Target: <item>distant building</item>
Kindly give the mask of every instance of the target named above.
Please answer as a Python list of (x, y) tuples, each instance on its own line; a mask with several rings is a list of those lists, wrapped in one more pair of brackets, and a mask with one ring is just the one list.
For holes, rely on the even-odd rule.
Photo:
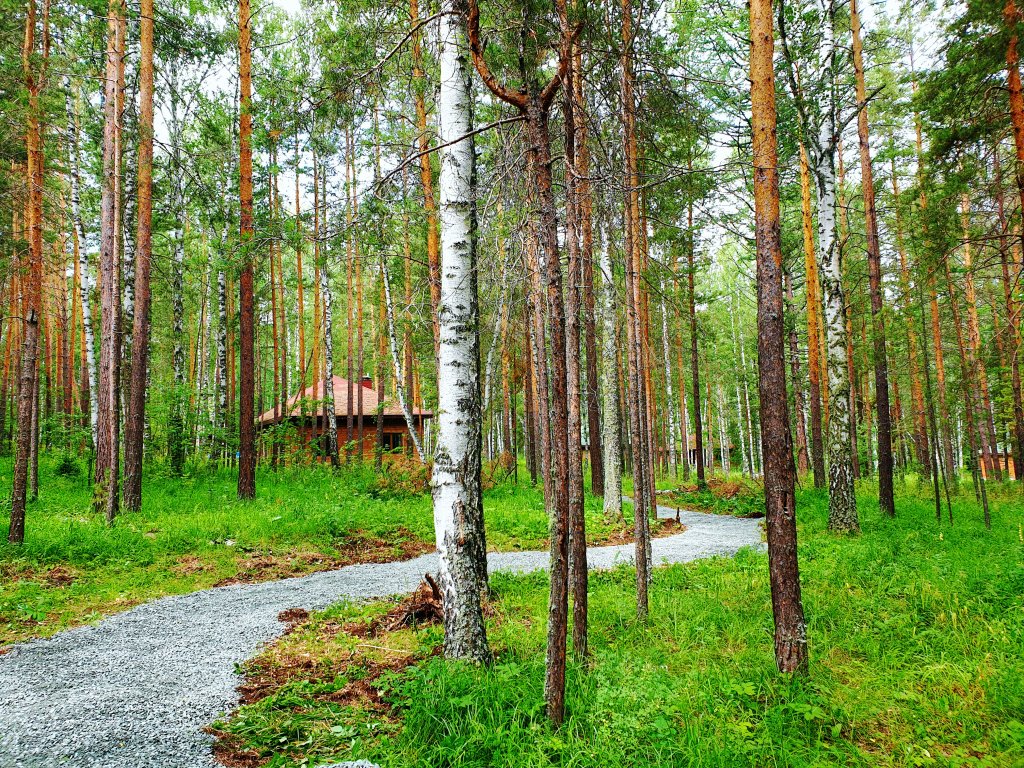
[[(323, 452), (326, 446), (325, 438), (328, 421), (325, 411), (324, 384), (321, 380), (289, 398), (282, 414), (280, 407), (268, 410), (258, 418), (257, 427), (260, 431), (286, 421), (293, 427), (301, 442), (316, 451)], [(355, 445), (353, 453), (360, 452), (365, 457), (372, 457), (375, 451), (377, 436), (378, 400), (372, 379), (364, 377), (361, 382), (352, 382), (352, 440)], [(397, 398), (385, 398), (380, 414), (383, 421), (383, 447), (385, 451), (399, 450), (411, 443), (406, 420)], [(347, 439), (349, 380), (335, 375), (332, 379), (339, 453), (343, 458)], [(433, 417), (433, 412), (420, 408), (411, 408), (413, 424), (422, 440), (425, 421)], [(362, 396), (363, 438), (360, 446), (358, 434), (359, 400), (360, 391)]]

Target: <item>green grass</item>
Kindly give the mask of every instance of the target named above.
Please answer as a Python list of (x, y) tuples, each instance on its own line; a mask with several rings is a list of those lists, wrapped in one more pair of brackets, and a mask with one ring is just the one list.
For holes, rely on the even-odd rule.
[[(1024, 513), (1019, 488), (993, 488), (993, 530), (985, 531), (972, 496), (965, 492), (954, 504), (954, 526), (936, 524), (930, 500), (915, 495), (904, 485), (895, 521), (882, 520), (869, 493), (859, 495), (863, 534), (841, 538), (825, 532), (826, 496), (812, 490), (799, 493), (800, 555), (811, 658), (810, 675), (795, 679), (779, 675), (773, 666), (767, 556), (747, 551), (737, 556), (656, 570), (648, 625), (636, 623), (632, 573), (624, 568), (591, 578), (591, 662), (569, 669), (567, 723), (555, 733), (544, 720), (542, 704), (546, 577), (494, 577), (495, 613), (488, 630), (498, 661), (484, 670), (430, 656), (441, 637), (435, 626), (399, 646), (419, 650), (420, 663), (376, 683), (394, 707), (389, 713), (329, 703), (329, 693), (343, 688), (358, 668), (336, 678), (300, 674), (269, 698), (243, 708), (225, 728), (244, 746), (270, 757), (269, 766), (295, 766), (366, 757), (385, 766), (475, 767), (760, 766), (1024, 766)], [(317, 665), (350, 656), (344, 634), (323, 634), (318, 616), (296, 639)], [(328, 616), (335, 624), (351, 610), (341, 606)], [(388, 647), (389, 638), (370, 641)]]
[[(3, 499), (0, 527), (0, 645), (35, 636), (43, 636), (156, 597), (201, 589), (253, 570), (253, 559), (273, 559), (279, 567), (261, 577), (298, 573), (329, 567), (324, 559), (345, 558), (346, 549), (366, 537), (391, 542), (434, 542), (431, 498), (406, 477), (391, 475), (383, 482), (368, 464), (335, 472), (323, 467), (292, 467), (276, 473), (260, 469), (255, 502), (240, 502), (236, 497), (236, 474), (232, 471), (202, 471), (179, 479), (152, 474), (145, 477), (143, 510), (119, 516), (112, 528), (91, 511), (92, 488), (83, 471), (77, 478), (57, 475), (57, 457), (43, 456), (39, 499), (28, 507), (25, 544), (16, 547), (5, 544), (10, 498)], [(485, 492), (485, 512), (491, 549), (544, 549), (549, 527), (540, 489), (531, 487), (522, 472), (520, 485), (502, 484)], [(586, 504), (590, 536), (597, 541), (622, 526), (603, 518), (599, 501), (588, 496)], [(11, 462), (0, 460), (0, 488), (10, 489)], [(392, 559), (403, 554), (397, 545), (393, 554), (382, 550), (378, 559)]]

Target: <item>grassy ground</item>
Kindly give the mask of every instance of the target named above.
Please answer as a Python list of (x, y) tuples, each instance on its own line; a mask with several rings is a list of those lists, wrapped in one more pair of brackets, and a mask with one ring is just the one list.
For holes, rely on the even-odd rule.
[(226, 748), (246, 765), (301, 766), (365, 756), (387, 766), (535, 768), (539, 766), (1007, 766), (1024, 765), (1024, 510), (1018, 489), (993, 490), (993, 530), (985, 531), (968, 488), (954, 506), (954, 526), (936, 524), (931, 502), (916, 495), (913, 483), (902, 489), (896, 521), (880, 520), (875, 498), (861, 493), (863, 534), (840, 538), (825, 532), (826, 496), (812, 490), (799, 493), (800, 554), (812, 663), (808, 678), (784, 679), (773, 669), (767, 556), (746, 552), (737, 557), (662, 568), (655, 572), (649, 625), (635, 622), (632, 575), (626, 569), (595, 575), (591, 582), (591, 661), (569, 671), (567, 724), (553, 733), (542, 716), (542, 693), (546, 584), (544, 576), (496, 577), (489, 634), (498, 661), (486, 670), (447, 662), (435, 655), (441, 635), (436, 625), (368, 636), (352, 623), (394, 608), (393, 604), (335, 608), (301, 626), (250, 667), (249, 672), (272, 683), (220, 728)]
[[(334, 473), (327, 469), (303, 467), (259, 474), (255, 502), (239, 502), (236, 497), (236, 475), (230, 471), (201, 473), (181, 478), (146, 476), (143, 510), (119, 517), (112, 528), (91, 512), (91, 488), (83, 469), (77, 477), (58, 476), (56, 460), (45, 457), (41, 463), (41, 498), (28, 506), (26, 542), (18, 548), (5, 544), (9, 495), (0, 508), (0, 645), (35, 636), (43, 636), (159, 596), (191, 591), (234, 580), (250, 581), (291, 576), (360, 561), (390, 561), (433, 549), (432, 503), (415, 471), (395, 469), (383, 481), (366, 465)], [(489, 547), (502, 550), (545, 548), (548, 525), (541, 492), (529, 485), (522, 472), (520, 486), (505, 481), (484, 493)], [(592, 542), (613, 541), (623, 526), (602, 518), (600, 501), (587, 496), (588, 531)], [(0, 461), (0, 488), (10, 489), (11, 465), (9, 459)]]

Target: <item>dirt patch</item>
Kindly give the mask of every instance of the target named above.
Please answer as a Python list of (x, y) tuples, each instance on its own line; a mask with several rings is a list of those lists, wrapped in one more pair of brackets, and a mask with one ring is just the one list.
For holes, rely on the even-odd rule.
[(362, 638), (376, 637), (382, 632), (390, 632), (405, 628), (415, 628), (440, 623), (443, 619), (442, 598), (436, 583), (428, 573), (425, 579), (417, 589), (385, 614), (377, 616), (366, 622), (351, 622), (343, 626), (343, 630), (349, 634)]
[(309, 611), (305, 609), (296, 607), (288, 609), (279, 613), (278, 617), (278, 621), (286, 624), (285, 634), (290, 633), (309, 619)]
[[(365, 622), (351, 622), (343, 625), (333, 621), (320, 620), (313, 627), (316, 634), (311, 644), (303, 637), (296, 643), (278, 642), (243, 667), (244, 679), (237, 689), (242, 704), (252, 704), (268, 697), (296, 679), (321, 684), (342, 678), (347, 681), (342, 687), (314, 695), (315, 700), (351, 707), (385, 717), (389, 715), (392, 706), (382, 697), (380, 681), (383, 676), (401, 671), (423, 660), (423, 652), (391, 647), (402, 643), (388, 637), (389, 633), (441, 622), (441, 597), (435, 581), (428, 574), (420, 587), (385, 613)], [(244, 737), (213, 727), (204, 730), (215, 737), (213, 753), (216, 760), (228, 768), (258, 768), (268, 763), (272, 756), (247, 747)], [(373, 639), (374, 643), (360, 642), (350, 649), (327, 654), (314, 651), (341, 631), (361, 640)], [(287, 624), (286, 635), (310, 624), (310, 613), (304, 609), (292, 608), (280, 613), (278, 619)], [(440, 653), (439, 647), (426, 655)]]
[[(635, 532), (633, 526), (625, 526), (617, 530), (594, 537), (587, 545), (591, 546), (621, 545), (635, 543)], [(670, 519), (660, 519), (650, 523), (651, 534), (652, 538), (660, 538), (683, 533), (688, 528), (676, 520)]]
[(419, 539), (408, 529), (400, 527), (387, 539), (371, 536), (361, 531), (353, 532), (339, 544), (337, 552), (332, 554), (317, 552), (302, 552), (283, 554), (255, 554), (239, 560), (237, 574), (214, 583), (217, 587), (237, 584), (249, 584), (332, 570), (357, 563), (381, 563), (405, 560), (433, 551), (434, 545)]
[(12, 563), (0, 563), (0, 581), (34, 581), (47, 588), (64, 588), (72, 584), (78, 578), (78, 573), (70, 567), (65, 565), (58, 565), (44, 568), (34, 567), (25, 563)]
[(179, 558), (177, 563), (169, 569), (177, 575), (184, 576), (189, 576), (212, 570), (213, 566), (195, 555), (184, 555)]
[(244, 740), (237, 735), (208, 727), (205, 731), (217, 738), (212, 748), (215, 760), (228, 768), (259, 768), (268, 762), (269, 758), (262, 755), (256, 750), (243, 749)]

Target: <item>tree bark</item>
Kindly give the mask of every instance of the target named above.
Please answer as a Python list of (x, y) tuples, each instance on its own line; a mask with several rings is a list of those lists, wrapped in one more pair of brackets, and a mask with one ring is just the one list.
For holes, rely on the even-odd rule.
[(871, 306), (877, 428), (879, 503), (883, 515), (895, 517), (892, 441), (890, 415), (886, 332), (883, 311), (881, 262), (869, 137), (869, 125), (860, 20), (856, 0), (851, 0), (851, 26), (853, 41), (853, 56), (856, 78), (856, 92), (858, 104), (858, 133), (861, 168), (861, 184), (864, 202), (867, 258), (869, 271), (869, 289)]
[[(579, 223), (582, 240), (581, 258), (582, 268), (582, 291), (586, 364), (586, 395), (592, 494), (600, 497), (604, 492), (605, 460), (600, 415), (600, 396), (596, 326), (594, 277), (593, 199), (590, 183), (590, 156), (588, 142), (587, 111), (583, 88), (583, 76), (575, 76), (573, 80), (574, 125), (576, 130), (575, 145), (575, 164), (576, 192), (579, 202)], [(574, 65), (577, 72), (582, 72), (582, 51), (578, 42), (574, 47)]]
[[(797, 443), (797, 466), (798, 476), (809, 471), (808, 448), (805, 426), (805, 416), (804, 393), (800, 372), (799, 359), (798, 336), (795, 321), (790, 327), (788, 333), (791, 373), (791, 384), (793, 389), (795, 414), (793, 419), (796, 425)], [(792, 279), (790, 273), (785, 271), (784, 278), (786, 302), (792, 308), (793, 302)]]
[(687, 256), (688, 306), (690, 333), (690, 363), (691, 367), (695, 448), (695, 466), (698, 488), (702, 488), (706, 485), (703, 434), (701, 419), (701, 403), (695, 289), (695, 249), (693, 229), (692, 203), (688, 202)]
[(97, 437), (97, 401), (95, 396), (98, 391), (93, 320), (92, 319), (91, 286), (86, 232), (81, 212), (80, 193), (80, 174), (78, 146), (78, 120), (72, 105), (70, 79), (65, 79), (65, 103), (68, 122), (68, 150), (70, 162), (71, 200), (72, 215), (78, 248), (79, 285), (83, 336), (83, 354), (84, 370), (82, 376), (82, 387), (83, 409), (88, 409), (92, 448), (95, 449)]
[(253, 244), (254, 229), (253, 216), (253, 181), (251, 136), (252, 132), (251, 71), (251, 23), (250, 0), (239, 0), (239, 60), (240, 94), (239, 132), (240, 162), (240, 237), (243, 261), (239, 282), (239, 343), (240, 357), (238, 498), (253, 499), (256, 493), (256, 456), (254, 410), (255, 406), (254, 327)]
[(146, 386), (149, 359), (150, 293), (150, 279), (152, 244), (153, 125), (154, 115), (154, 0), (140, 0), (140, 59), (139, 82), (140, 93), (138, 165), (136, 191), (137, 228), (135, 254), (133, 338), (128, 411), (125, 430), (125, 455), (124, 504), (129, 511), (139, 511), (142, 503), (142, 464), (143, 460)]
[(896, 171), (895, 158), (892, 162), (892, 174), (893, 192), (896, 203), (894, 210), (896, 243), (900, 264), (900, 285), (903, 296), (902, 307), (905, 316), (908, 344), (913, 432), (913, 438), (916, 460), (926, 478), (930, 477), (932, 471), (926, 412), (922, 387), (922, 375), (920, 357), (920, 345), (913, 318), (914, 309), (911, 300), (911, 287), (910, 272), (903, 235), (899, 201), (900, 193)]
[(439, 581), (444, 598), (445, 656), (484, 663), (491, 659), (482, 612), (482, 596), (486, 589), (486, 547), (481, 486), (482, 417), (480, 403), (479, 319), (474, 225), (473, 148), (472, 138), (457, 139), (472, 131), (472, 101), (463, 4), (460, 0), (448, 0), (440, 20), (439, 40), (441, 72), (439, 110), (441, 152), (440, 195), (441, 233), (441, 288), (438, 307), (439, 347), (439, 393), (437, 449), (431, 478), (436, 539), (439, 555)]
[(981, 357), (981, 343), (979, 319), (977, 309), (973, 268), (973, 258), (970, 237), (969, 220), (970, 206), (968, 196), (964, 193), (961, 210), (964, 242), (965, 300), (967, 311), (967, 323), (968, 363), (971, 376), (964, 384), (976, 385), (980, 394), (980, 400), (977, 404), (977, 420), (983, 460), (990, 476), (997, 482), (1001, 481), (1001, 469), (995, 455), (996, 447), (996, 437), (992, 414), (991, 401), (986, 370)]
[(995, 174), (997, 182), (997, 200), (1000, 231), (1000, 258), (1004, 305), (1007, 319), (1006, 333), (1007, 341), (1006, 357), (1011, 373), (1012, 414), (1011, 426), (1014, 472), (1012, 478), (1018, 481), (1024, 481), (1024, 404), (1021, 381), (1020, 362), (1021, 335), (1020, 330), (1019, 306), (1014, 294), (1014, 287), (1021, 277), (1019, 266), (1014, 264), (1016, 274), (1011, 274), (1008, 223), (1006, 219), (998, 146), (993, 153)]
[(22, 310), (22, 345), (17, 404), (17, 437), (12, 489), (12, 503), (8, 535), (8, 543), (20, 544), (24, 541), (30, 465), (34, 439), (34, 415), (36, 374), (38, 367), (39, 325), (42, 314), (42, 282), (43, 248), (42, 226), (43, 136), (39, 98), (45, 71), (38, 72), (33, 69), (32, 58), (36, 52), (36, 34), (37, 16), (35, 0), (28, 0), (22, 62), (26, 88), (29, 97), (26, 139), (26, 179), (28, 190), (27, 218), (29, 247), (27, 264), (23, 264), (21, 285), (23, 293)]
[[(420, 462), (426, 464), (426, 456), (416, 428), (416, 424), (410, 404), (411, 392), (406, 391), (406, 387), (403, 383), (406, 379), (402, 366), (402, 360), (399, 345), (395, 319), (395, 315), (390, 286), (390, 278), (386, 261), (386, 257), (382, 255), (381, 263), (385, 312), (385, 319), (388, 339), (394, 370), (396, 391), (410, 437)], [(475, 349), (480, 349), (478, 340)]]
[(797, 556), (795, 482), (785, 380), (783, 299), (774, 69), (773, 61), (774, 39), (771, 0), (750, 0), (751, 49), (750, 57), (755, 214), (755, 233), (757, 249), (758, 335), (759, 390), (761, 407), (762, 451), (765, 486), (769, 570), (775, 631), (775, 657), (778, 670), (785, 673), (805, 673), (808, 666), (806, 627), (803, 612)]
[(645, 405), (644, 391), (642, 303), (640, 287), (641, 241), (640, 187), (636, 135), (636, 104), (633, 54), (634, 38), (631, 0), (622, 0), (621, 57), (621, 77), (625, 196), (624, 215), (624, 238), (627, 335), (627, 388), (632, 462), (636, 580), (638, 620), (645, 621), (649, 611), (649, 589), (651, 574), (648, 504), (650, 497), (646, 431), (647, 409)]
[(410, 0), (410, 20), (413, 28), (412, 43), (414, 93), (420, 169), (420, 181), (423, 193), (423, 202), (427, 225), (427, 236), (426, 243), (433, 337), (436, 357), (440, 342), (438, 316), (441, 280), (440, 269), (440, 242), (437, 206), (435, 199), (425, 96), (427, 85), (423, 62), (418, 0)]
[(120, 415), (119, 400), (121, 279), (119, 241), (120, 113), (118, 109), (119, 95), (119, 69), (123, 47), (121, 20), (125, 11), (123, 0), (110, 0), (108, 11), (106, 61), (104, 91), (103, 171), (101, 194), (100, 288), (101, 321), (101, 342), (97, 404), (98, 413), (96, 471), (95, 480), (99, 490), (94, 503), (97, 512), (102, 512), (110, 524), (118, 512), (119, 441)]
[[(836, 242), (836, 173), (835, 162), (838, 145), (835, 84), (828, 83), (824, 113), (816, 135), (810, 132), (807, 138), (814, 141), (813, 167), (818, 203), (818, 261), (822, 274), (828, 384), (829, 530), (841, 532), (859, 531), (854, 484), (854, 458), (851, 451), (851, 434), (850, 383), (846, 363), (847, 334), (845, 324), (845, 295), (842, 284), (841, 254)], [(830, 61), (834, 62), (836, 54), (834, 2), (829, 0), (826, 19), (822, 29), (823, 42), (822, 47)], [(827, 69), (831, 73), (835, 68), (833, 62)]]

